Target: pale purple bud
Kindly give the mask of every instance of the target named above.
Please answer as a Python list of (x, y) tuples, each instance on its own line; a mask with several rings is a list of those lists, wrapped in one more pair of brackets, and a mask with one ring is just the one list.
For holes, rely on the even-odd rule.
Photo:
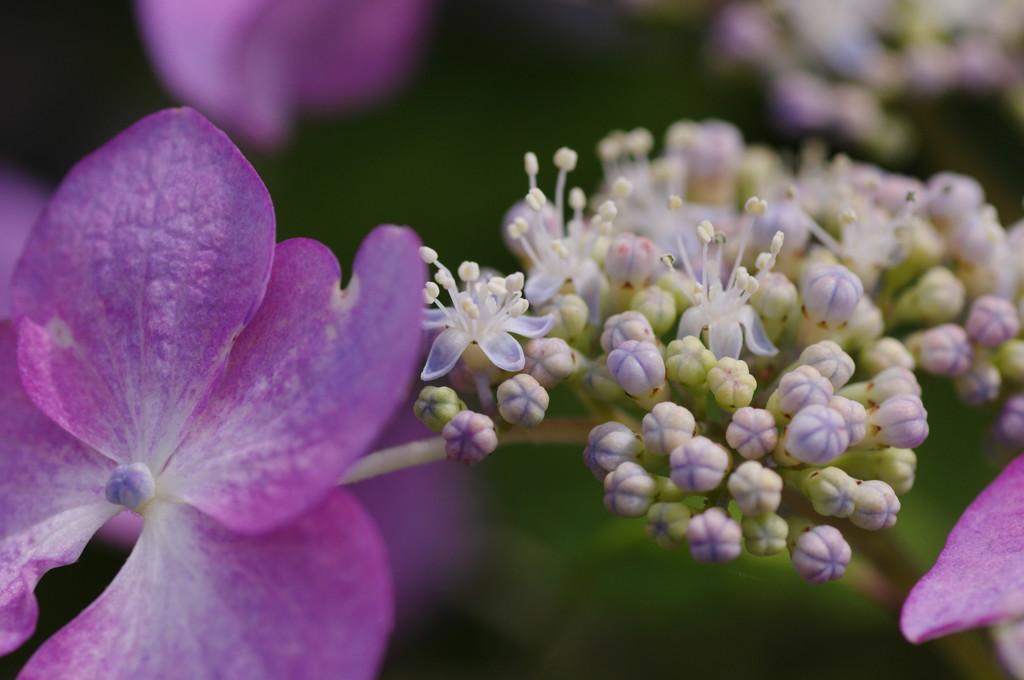
[(833, 386), (831, 382), (814, 368), (806, 365), (801, 365), (783, 375), (779, 383), (778, 392), (779, 406), (785, 415), (792, 415), (811, 405), (827, 405), (833, 394)]
[(804, 71), (793, 71), (775, 79), (770, 94), (772, 115), (779, 125), (792, 133), (803, 133), (809, 131), (823, 131), (829, 124), (833, 115), (832, 96), (831, 89), (826, 82)]
[(609, 353), (607, 364), (609, 373), (615, 381), (630, 396), (646, 396), (663, 385), (666, 379), (665, 363), (659, 350), (653, 343), (634, 340), (627, 340)]
[(734, 175), (738, 169), (744, 149), (743, 138), (738, 129), (730, 123), (717, 120), (707, 120), (697, 126), (691, 145), (686, 149), (687, 171), (692, 176), (702, 178), (720, 178)]
[(670, 453), (671, 479), (683, 491), (704, 492), (717, 488), (722, 482), (731, 462), (729, 454), (722, 446), (703, 436), (696, 436)]
[(942, 172), (931, 177), (927, 184), (924, 204), (927, 212), (934, 220), (945, 225), (949, 225), (961, 222), (980, 209), (984, 202), (984, 193), (980, 184), (974, 178), (950, 172)]
[(929, 431), (927, 420), (927, 413), (919, 397), (912, 394), (899, 394), (889, 398), (868, 412), (868, 430), (874, 443), (901, 448), (913, 448), (920, 445), (927, 438)]
[(764, 9), (757, 5), (744, 3), (731, 3), (722, 7), (716, 18), (712, 31), (712, 42), (717, 53), (727, 60), (736, 60), (752, 65), (756, 65), (769, 58), (778, 46), (776, 39), (777, 28), (771, 15)]
[(1016, 395), (1010, 397), (1005, 401), (994, 426), (994, 433), (997, 440), (1003, 446), (1016, 450), (1024, 446), (1024, 396)]
[(729, 477), (727, 486), (742, 514), (747, 515), (754, 515), (764, 513), (773, 512), (780, 506), (783, 481), (779, 474), (756, 461), (748, 460), (738, 466)]
[(973, 406), (978, 406), (994, 401), (998, 398), (1002, 380), (1001, 375), (995, 366), (983, 361), (974, 363), (966, 373), (956, 378), (954, 382), (958, 395), (964, 403)]
[(596, 426), (592, 429), (588, 437), (588, 442), (583, 453), (583, 460), (598, 480), (603, 480), (607, 474), (614, 470), (622, 463), (639, 459), (644, 450), (640, 438), (631, 430), (623, 424), (613, 421)]
[(819, 525), (811, 528), (799, 536), (791, 553), (792, 564), (798, 575), (810, 584), (819, 585), (840, 578), (844, 573), (852, 555), (851, 549), (839, 530), (829, 525)]
[(734, 413), (726, 431), (726, 442), (744, 458), (751, 459), (761, 458), (776, 448), (778, 440), (778, 433), (774, 417), (769, 411), (748, 406), (739, 409)]
[(661, 547), (665, 549), (670, 549), (680, 546), (686, 539), (686, 528), (692, 513), (690, 509), (682, 503), (654, 503), (647, 514), (646, 534)]
[(965, 326), (968, 334), (972, 340), (985, 347), (995, 347), (1017, 336), (1020, 331), (1021, 324), (1014, 304), (1010, 301), (1003, 298), (991, 295), (983, 295), (972, 303)]
[(742, 530), (739, 524), (722, 509), (717, 507), (713, 507), (689, 519), (687, 527), (687, 538), (692, 556), (699, 562), (712, 563), (728, 562), (737, 558), (741, 551)]
[(442, 436), (445, 441), (446, 456), (449, 461), (469, 465), (480, 462), (496, 449), (498, 440), (493, 421), (486, 415), (468, 410), (462, 410), (442, 429)]
[(529, 427), (535, 427), (542, 422), (549, 404), (549, 395), (536, 379), (526, 374), (518, 374), (500, 384), (496, 391), (499, 414), (509, 423)]
[(657, 339), (649, 321), (640, 312), (632, 310), (610, 316), (605, 322), (600, 340), (601, 348), (606, 352), (611, 352), (628, 340), (644, 341), (652, 343)]
[(867, 411), (864, 405), (859, 402), (837, 395), (829, 401), (828, 406), (842, 415), (846, 423), (850, 441), (849, 446), (855, 446), (866, 438), (866, 429)]
[(810, 345), (804, 349), (799, 358), (799, 363), (816, 369), (818, 373), (829, 381), (834, 389), (839, 389), (848, 382), (855, 369), (854, 361), (838, 344), (829, 340), (825, 340)]
[(809, 238), (811, 219), (796, 199), (770, 202), (764, 215), (755, 221), (751, 230), (751, 245), (757, 252), (768, 251), (777, 232), (784, 233), (784, 251), (788, 253), (803, 252)]
[(605, 490), (604, 503), (608, 510), (623, 517), (634, 518), (644, 516), (652, 504), (657, 491), (657, 485), (652, 476), (637, 463), (627, 461), (622, 463), (604, 479)]
[(524, 348), (525, 362), (524, 371), (535, 379), (542, 387), (551, 388), (558, 384), (573, 374), (577, 366), (576, 354), (563, 339), (546, 337), (531, 339)]
[(786, 453), (802, 462), (817, 465), (827, 464), (843, 453), (849, 447), (849, 435), (845, 420), (842, 414), (823, 405), (812, 405), (796, 413), (784, 432), (783, 442)]
[(646, 288), (651, 277), (660, 265), (660, 252), (653, 242), (646, 238), (629, 233), (620, 233), (613, 238), (607, 252), (605, 263), (605, 272), (609, 280), (613, 283), (638, 289)]
[(694, 417), (688, 409), (671, 402), (663, 402), (654, 406), (651, 412), (644, 416), (642, 422), (642, 436), (644, 445), (650, 453), (661, 456), (667, 456), (675, 449), (690, 440), (696, 434), (696, 425)]
[(741, 524), (745, 547), (750, 554), (757, 556), (768, 556), (777, 554), (786, 548), (786, 542), (788, 537), (789, 525), (783, 518), (773, 512), (759, 515), (745, 517)]
[(800, 289), (804, 314), (813, 322), (826, 328), (835, 328), (846, 322), (854, 312), (863, 294), (863, 286), (859, 278), (851, 271), (840, 265), (819, 265), (809, 269), (801, 279)]
[(886, 173), (878, 184), (874, 199), (877, 205), (890, 214), (896, 214), (906, 205), (908, 194), (914, 194), (916, 198), (924, 195), (924, 185), (920, 180), (908, 176), (892, 173)]
[(811, 502), (815, 512), (823, 516), (848, 517), (854, 510), (854, 503), (857, 492), (858, 482), (845, 471), (839, 468), (830, 466), (825, 468), (808, 472), (800, 485), (801, 490)]
[(858, 486), (854, 504), (854, 510), (850, 517), (851, 522), (856, 526), (868, 530), (890, 529), (896, 522), (901, 503), (890, 485), (880, 480), (868, 480), (863, 482)]

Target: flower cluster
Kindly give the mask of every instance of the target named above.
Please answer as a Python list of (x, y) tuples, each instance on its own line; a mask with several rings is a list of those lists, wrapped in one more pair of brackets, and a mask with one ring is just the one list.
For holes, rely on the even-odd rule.
[(849, 141), (869, 143), (880, 151), (913, 133), (898, 111), (899, 99), (932, 98), (953, 91), (983, 95), (1001, 93), (1018, 112), (1024, 99), (1024, 70), (1020, 67), (1024, 46), (1024, 6), (1014, 1), (937, 3), (917, 0), (907, 2), (846, 0), (824, 4), (784, 0), (780, 2), (733, 0), (722, 5), (712, 18), (712, 51), (717, 59), (752, 69), (768, 80), (772, 109), (778, 123), (796, 133), (823, 132)]
[[(477, 463), (520, 427), (541, 427), (552, 388), (565, 382), (595, 417), (582, 458), (604, 488), (604, 505), (618, 516), (646, 519), (648, 535), (664, 548), (686, 545), (696, 560), (715, 562), (788, 550), (797, 573), (812, 584), (841, 577), (852, 554), (841, 531), (889, 529), (896, 521), (901, 495), (914, 484), (917, 448), (930, 431), (915, 371), (951, 378), (965, 404), (996, 402), (1024, 382), (1024, 351), (1018, 310), (1021, 264), (1011, 256), (1024, 228), (1003, 229), (976, 181), (944, 172), (924, 182), (840, 157), (830, 160), (809, 151), (794, 170), (765, 148), (747, 146), (734, 126), (718, 121), (676, 123), (668, 132), (663, 153), (653, 156), (653, 136), (645, 130), (611, 134), (597, 145), (606, 178), (589, 201), (580, 188), (569, 190), (570, 220), (564, 217), (567, 173), (576, 166), (576, 153), (561, 148), (554, 159), (558, 172), (553, 202), (537, 186), (539, 164), (533, 153), (526, 156), (530, 193), (506, 215), (506, 235), (529, 275), (519, 289), (541, 315), (526, 332), (486, 321), (492, 333), (529, 335), (520, 363), (490, 355), (492, 366), (471, 352), (453, 358), (449, 338), (459, 333), (458, 353), (475, 341), (461, 317), (447, 307), (427, 327), (446, 326), (431, 355), (444, 354), (453, 388), (428, 386), (417, 405), (417, 414), (443, 436), (449, 460)], [(1007, 398), (993, 433), (994, 446), (1007, 451), (1024, 446), (1024, 396)], [(441, 267), (437, 280), (462, 310), (476, 310), (487, 285), (475, 264), (466, 264), (463, 293)], [(512, 277), (497, 278), (487, 312), (493, 317), (510, 304), (502, 295)], [(458, 392), (477, 393), (480, 412), (470, 410)], [(440, 376), (430, 360), (424, 378)], [(428, 283), (428, 303), (439, 291)]]

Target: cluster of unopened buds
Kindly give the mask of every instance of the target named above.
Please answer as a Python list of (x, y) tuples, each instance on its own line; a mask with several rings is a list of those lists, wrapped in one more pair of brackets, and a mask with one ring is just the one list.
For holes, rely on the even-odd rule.
[(975, 180), (946, 172), (923, 182), (839, 157), (829, 160), (807, 153), (792, 171), (769, 149), (746, 145), (735, 127), (719, 121), (677, 123), (668, 131), (664, 151), (654, 158), (652, 135), (645, 130), (612, 134), (597, 145), (606, 180), (590, 201), (578, 187), (565, 191), (577, 154), (564, 148), (553, 156), (558, 173), (552, 202), (538, 186), (539, 162), (532, 153), (524, 158), (530, 192), (505, 215), (505, 237), (527, 272), (501, 277), (465, 261), (453, 276), (429, 247), (421, 255), (438, 270), (425, 289), (428, 329), (443, 329), (434, 341), (421, 378), (428, 381), (447, 376), (451, 386), (424, 387), (415, 408), (422, 421), (442, 435), (448, 459), (467, 464), (483, 460), (512, 432), (538, 432), (537, 440), (566, 440), (544, 429), (550, 390), (562, 384), (593, 416), (582, 458), (603, 487), (605, 508), (622, 517), (646, 519), (648, 536), (666, 549), (686, 544), (696, 561), (725, 562), (746, 552), (763, 557), (788, 550), (797, 574), (816, 585), (842, 576), (852, 555), (842, 531), (883, 530), (895, 525), (902, 495), (914, 484), (917, 448), (930, 432), (915, 371), (951, 378), (964, 402), (974, 405), (1003, 401), (991, 440), (997, 453), (1024, 448), (1024, 395), (1012, 396), (1024, 383), (1024, 351), (1018, 306), (1023, 226), (1004, 230)]

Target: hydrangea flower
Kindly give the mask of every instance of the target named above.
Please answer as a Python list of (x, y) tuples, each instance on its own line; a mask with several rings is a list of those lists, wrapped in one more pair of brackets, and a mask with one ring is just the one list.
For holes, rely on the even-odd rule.
[(382, 226), (369, 235), (356, 258), (352, 282), (341, 291), (338, 262), (322, 243), (298, 238), (275, 245), (271, 199), (255, 172), (227, 138), (193, 110), (160, 111), (134, 125), (73, 168), (36, 224), (11, 286), (15, 324), (0, 323), (0, 652), (15, 649), (32, 634), (38, 614), (32, 590), (47, 569), (75, 561), (94, 531), (117, 513), (131, 510), (144, 516), (143, 532), (119, 575), (92, 605), (38, 649), (21, 675), (26, 678), (370, 677), (376, 670), (392, 622), (387, 564), (380, 538), (362, 508), (336, 481), (372, 441), (399, 400), (417, 356), (419, 315), (414, 293), (423, 277), (415, 236), (406, 229)]
[[(423, 246), (421, 253), (422, 260), (439, 268), (434, 282), (427, 282), (424, 293), (426, 303), (436, 305), (438, 309), (428, 310), (424, 324), (426, 330), (445, 328), (434, 340), (420, 378), (426, 382), (447, 375), (468, 349), (479, 349), (486, 359), (470, 356), (466, 359), (475, 369), (489, 362), (504, 371), (520, 371), (526, 363), (523, 348), (511, 333), (533, 338), (546, 334), (555, 322), (552, 315), (534, 317), (525, 315), (530, 303), (522, 296), (524, 277), (518, 272), (506, 277), (490, 276), (482, 273), (475, 262), (463, 262), (458, 269), (459, 278), (465, 285), (465, 289), (459, 292), (454, 275), (438, 260), (437, 252)], [(448, 293), (452, 303), (451, 308), (438, 301), (441, 287)]]
[(934, 566), (913, 588), (904, 605), (901, 617), (901, 629), (908, 640), (917, 643), (978, 626), (998, 626), (995, 635), (1000, 656), (1015, 678), (1024, 677), (1024, 637), (1021, 633), (1024, 618), (1024, 455), (1009, 464), (965, 511), (951, 532)]
[(276, 146), (286, 140), (295, 112), (349, 109), (368, 103), (392, 92), (408, 76), (420, 54), (433, 5), (431, 0), (136, 0), (141, 32), (157, 72), (173, 95), (207, 113), (210, 117), (261, 146)]

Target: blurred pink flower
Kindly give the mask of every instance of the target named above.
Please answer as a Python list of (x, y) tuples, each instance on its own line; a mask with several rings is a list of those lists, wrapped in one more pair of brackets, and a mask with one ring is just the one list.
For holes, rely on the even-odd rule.
[(219, 124), (263, 147), (275, 147), (287, 140), (295, 116), (302, 111), (320, 112), (352, 109), (366, 105), (393, 92), (408, 78), (422, 52), (435, 0), (135, 0), (142, 35), (157, 72), (169, 90), (184, 103), (194, 106)]

